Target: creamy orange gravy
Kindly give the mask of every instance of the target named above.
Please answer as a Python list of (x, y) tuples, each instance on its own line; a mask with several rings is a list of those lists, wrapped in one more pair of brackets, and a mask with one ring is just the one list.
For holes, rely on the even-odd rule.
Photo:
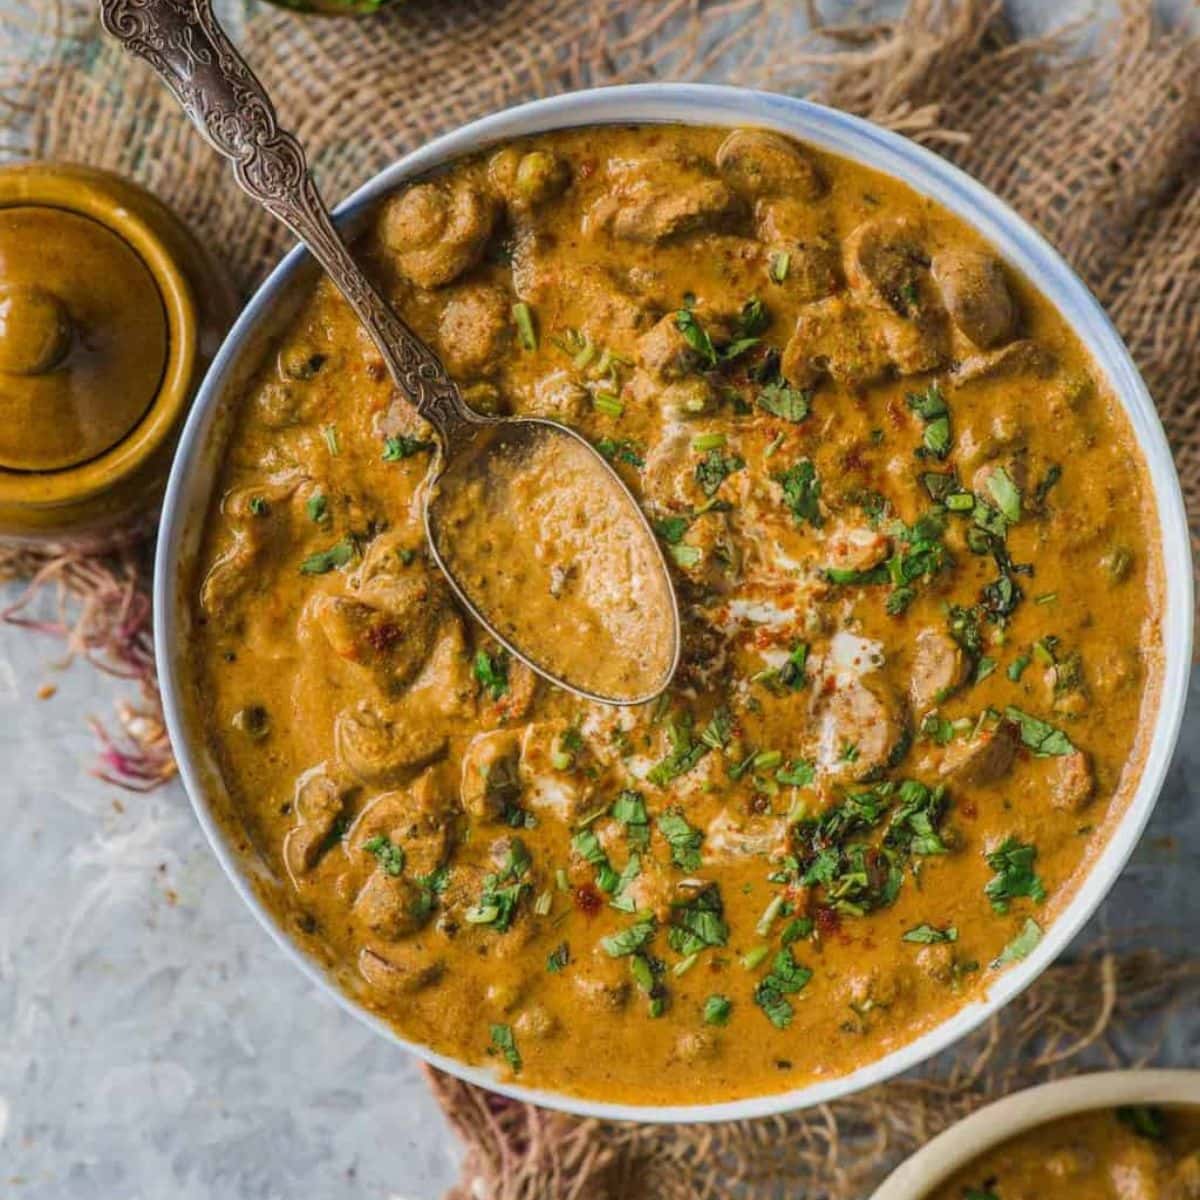
[(624, 492), (587, 448), (568, 435), (550, 432), (502, 444), (471, 466), (460, 484), (456, 473), (439, 484), (440, 499), (434, 508), (439, 549), (450, 570), (477, 607), (509, 642), (557, 677), (591, 693), (621, 701), (652, 696), (668, 677), (674, 645), (671, 602), (661, 560)]
[(1017, 1136), (974, 1161), (933, 1192), (929, 1200), (1042, 1200), (1067, 1196), (1074, 1200), (1193, 1200), (1200, 1195), (1200, 1111), (1189, 1107), (1135, 1107), (1092, 1111), (1063, 1118)]
[[(246, 850), (268, 866), (267, 899), (347, 991), (413, 1040), (519, 1080), (601, 1099), (680, 1104), (764, 1094), (839, 1075), (902, 1046), (981, 994), (1048, 929), (1107, 840), (1137, 782), (1161, 680), (1161, 567), (1152, 494), (1128, 422), (1061, 317), (961, 221), (892, 179), (758, 131), (660, 127), (567, 130), (463, 161), (385, 203), (367, 247), (379, 280), (481, 408), (563, 419), (608, 453), (655, 525), (680, 593), (684, 662), (664, 703), (618, 711), (544, 686), (463, 616), (425, 552), (419, 511), (431, 436), (392, 389), (377, 355), (334, 290), (319, 285), (240, 404), (208, 523), (196, 583), (195, 700)], [(537, 337), (528, 349), (512, 313), (526, 303)]]

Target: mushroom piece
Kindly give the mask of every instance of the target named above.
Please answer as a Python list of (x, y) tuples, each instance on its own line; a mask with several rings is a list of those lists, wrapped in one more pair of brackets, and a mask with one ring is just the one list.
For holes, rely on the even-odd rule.
[(609, 186), (588, 212), (586, 222), (587, 230), (604, 230), (617, 239), (648, 245), (662, 244), (695, 233), (723, 228), (743, 210), (739, 197), (722, 181), (675, 161), (667, 160), (640, 160), (611, 166)]
[(511, 340), (512, 332), (510, 295), (498, 287), (484, 284), (471, 284), (458, 289), (447, 302), (439, 321), (438, 340), (443, 362), (450, 373), (457, 378), (470, 378), (491, 373), (498, 368)]
[(715, 162), (724, 179), (737, 191), (754, 198), (766, 196), (791, 196), (807, 201), (814, 201), (824, 195), (826, 184), (813, 158), (799, 146), (781, 135), (762, 129), (740, 129), (729, 134), (718, 149)]
[(456, 810), (449, 795), (440, 788), (434, 771), (424, 773), (406, 790), (385, 792), (370, 801), (357, 818), (347, 840), (347, 849), (352, 857), (369, 852), (369, 844), (381, 837), (399, 848), (403, 855), (403, 874), (418, 879), (431, 875), (447, 861), (454, 839), (454, 818)]
[(938, 771), (941, 776), (956, 782), (972, 784), (986, 784), (996, 781), (1009, 771), (1015, 758), (1018, 740), (1014, 727), (1006, 721), (994, 729), (981, 731), (971, 738), (951, 742), (944, 753)]
[(483, 191), (467, 180), (459, 179), (452, 182), (441, 180), (416, 184), (387, 202), (380, 219), (380, 235), (384, 248), (393, 255), (401, 272), (418, 287), (433, 288), (449, 283), (476, 264), (480, 259), (495, 222), (495, 204)]
[(521, 786), (518, 771), (520, 752), (520, 739), (517, 731), (502, 729), (478, 734), (471, 740), (463, 754), (460, 793), (463, 807), (471, 817), (481, 820), (496, 820), (519, 794)]
[(917, 223), (905, 217), (881, 217), (865, 221), (850, 234), (845, 244), (846, 276), (851, 288), (869, 303), (903, 317), (909, 315), (921, 302), (928, 277), (929, 260), (924, 248), (922, 233)]
[(877, 379), (885, 373), (890, 363), (888, 352), (879, 324), (869, 319), (860, 307), (841, 295), (836, 295), (805, 307), (800, 313), (792, 336), (786, 345), (781, 360), (782, 374), (796, 387), (812, 387), (826, 373), (844, 387), (858, 387)]
[(402, 997), (422, 990), (436, 982), (444, 972), (444, 964), (439, 960), (429, 961), (425, 948), (414, 946), (390, 946), (385, 949), (364, 947), (359, 951), (358, 968), (361, 976), (372, 989), (388, 997)]
[(1092, 798), (1095, 790), (1095, 780), (1090, 760), (1085, 752), (1077, 750), (1070, 754), (1054, 759), (1051, 777), (1051, 803), (1053, 807), (1073, 813), (1081, 811)]
[(937, 252), (932, 259), (932, 276), (940, 291), (944, 305), (957, 328), (976, 346), (988, 350), (1010, 339), (1016, 323), (1017, 309), (1001, 263), (992, 255), (977, 251), (951, 249)]
[(939, 629), (928, 628), (921, 631), (915, 639), (910, 691), (913, 707), (917, 713), (923, 713), (939, 704), (964, 682), (968, 663), (962, 650), (951, 636)]
[(338, 758), (354, 775), (365, 783), (390, 784), (401, 782), (444, 754), (448, 742), (444, 730), (426, 723), (411, 721), (392, 721), (363, 701), (356, 708), (344, 710), (335, 719), (334, 729), (335, 745)]
[(293, 881), (311, 871), (326, 851), (337, 842), (333, 834), (345, 809), (346, 791), (327, 771), (326, 764), (320, 764), (301, 775), (296, 783), (292, 806), (298, 824), (286, 835), (283, 846), (284, 862)]

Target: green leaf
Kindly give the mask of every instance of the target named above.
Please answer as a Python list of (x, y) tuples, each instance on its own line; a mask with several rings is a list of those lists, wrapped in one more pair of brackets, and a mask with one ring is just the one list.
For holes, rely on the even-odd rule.
[(1165, 1115), (1162, 1109), (1144, 1105), (1120, 1106), (1116, 1111), (1117, 1118), (1139, 1136), (1150, 1140), (1161, 1141), (1166, 1138), (1167, 1131)]
[(382, 870), (387, 874), (394, 877), (400, 876), (404, 870), (405, 860), (403, 848), (395, 844), (387, 837), (382, 835), (376, 835), (363, 843), (363, 849), (376, 857)]
[(768, 275), (772, 282), (781, 284), (787, 279), (790, 263), (790, 254), (785, 251), (776, 251), (771, 254), (769, 260)]
[(1019, 933), (1007, 944), (991, 965), (997, 967), (1025, 959), (1036, 948), (1042, 937), (1042, 928), (1031, 918), (1027, 918)]
[(611, 810), (611, 817), (624, 826), (630, 844), (639, 849), (643, 849), (649, 844), (649, 819), (644, 798), (641, 792), (631, 789), (624, 789), (618, 793)]
[(547, 957), (546, 964), (546, 971), (553, 974), (561, 973), (570, 962), (570, 951), (568, 943), (564, 941), (557, 946)]
[(813, 464), (810, 460), (804, 458), (782, 473), (773, 474), (772, 478), (782, 486), (784, 504), (790, 510), (798, 525), (806, 521), (817, 529), (823, 524), (819, 503), (821, 492), (821, 484)]
[(745, 461), (739, 455), (723, 455), (718, 447), (708, 451), (694, 469), (694, 476), (703, 493), (709, 497), (714, 496), (726, 478), (745, 467)]
[(473, 661), (472, 669), (475, 678), (485, 689), (493, 700), (500, 700), (509, 691), (509, 680), (508, 676), (509, 658), (507, 651), (502, 649), (493, 656), (481, 648), (477, 652)]
[(386, 437), (384, 451), (382, 457), (383, 461), (391, 462), (398, 461), (412, 457), (421, 452), (434, 449), (436, 443), (401, 435)]
[(701, 862), (700, 850), (703, 840), (703, 833), (689, 824), (678, 809), (669, 809), (659, 815), (657, 823), (659, 830), (669, 846), (673, 863), (679, 868), (690, 871), (699, 869)]
[(636, 923), (616, 933), (606, 936), (600, 940), (600, 945), (609, 956), (616, 958), (628, 956), (636, 953), (644, 947), (653, 939), (656, 928), (653, 920), (644, 920)]
[(777, 1028), (788, 1028), (793, 1016), (793, 1006), (785, 997), (800, 992), (809, 983), (813, 973), (810, 969), (796, 962), (789, 947), (784, 948), (776, 955), (769, 973), (756, 985), (753, 999)]
[(1021, 520), (1021, 494), (1008, 472), (1002, 467), (997, 467), (988, 474), (986, 481), (986, 487), (1000, 512), (1011, 525)]
[(300, 565), (300, 573), (309, 575), (324, 574), (334, 569), (346, 566), (355, 558), (357, 551), (354, 541), (348, 537), (325, 550), (310, 555)]
[(952, 926), (940, 929), (928, 924), (921, 924), (905, 932), (902, 936), (902, 940), (906, 942), (927, 945), (957, 942), (958, 934), (956, 927)]
[(708, 367), (715, 368), (718, 362), (717, 352), (708, 334), (689, 308), (682, 308), (675, 313), (676, 326), (691, 349), (696, 352)]
[(638, 469), (644, 468), (645, 462), (641, 446), (637, 443), (628, 439), (617, 440), (609, 437), (604, 437), (595, 442), (595, 446), (598, 452), (605, 458), (611, 462), (623, 462)]
[(670, 545), (676, 545), (680, 543), (690, 524), (690, 518), (682, 516), (672, 516), (654, 521), (653, 526), (657, 535)]
[(718, 1026), (723, 1026), (728, 1023), (732, 1010), (732, 1001), (726, 996), (719, 994), (712, 994), (706, 999), (703, 1010), (703, 1019), (706, 1024)]
[(1064, 732), (1037, 718), (1013, 706), (1008, 706), (1005, 710), (1006, 718), (1018, 726), (1023, 744), (1039, 757), (1050, 757), (1070, 755), (1076, 752), (1076, 748)]
[(806, 390), (793, 388), (782, 381), (774, 381), (764, 386), (757, 395), (757, 403), (762, 409), (770, 414), (793, 423), (799, 423), (807, 418), (811, 410), (811, 393)]
[(1034, 868), (1037, 855), (1036, 846), (1021, 842), (1010, 834), (997, 849), (985, 855), (986, 864), (998, 874), (985, 885), (985, 894), (988, 898), (994, 911), (1002, 914), (1008, 912), (1012, 899), (1027, 897), (1040, 904), (1046, 897), (1046, 891)]
[(490, 1036), (493, 1046), (502, 1053), (514, 1073), (519, 1073), (522, 1067), (522, 1059), (517, 1047), (514, 1034), (510, 1026), (506, 1024), (493, 1024), (490, 1028)]
[(306, 514), (313, 523), (320, 523), (326, 520), (328, 515), (328, 505), (326, 497), (322, 494), (318, 493), (311, 496), (306, 502)]

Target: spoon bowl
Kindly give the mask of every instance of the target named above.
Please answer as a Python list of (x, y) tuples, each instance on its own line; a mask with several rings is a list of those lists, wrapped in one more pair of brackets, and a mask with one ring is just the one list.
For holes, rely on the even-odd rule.
[[(666, 563), (639, 505), (612, 467), (580, 435), (553, 421), (483, 417), (470, 409), (435, 352), (413, 332), (364, 273), (338, 233), (313, 182), (302, 147), (294, 135), (280, 128), (271, 99), (217, 21), (210, 0), (100, 0), (102, 26), (127, 50), (151, 64), (206, 140), (233, 164), (237, 185), (293, 231), (341, 291), (380, 351), (396, 386), (439, 436), (438, 472), (425, 494), (425, 528), (433, 554), (460, 599), (501, 644), (551, 682), (590, 699), (624, 706), (651, 700), (667, 688), (679, 659), (679, 613)], [(471, 555), (460, 554), (451, 534), (471, 530)], [(517, 513), (495, 502), (520, 493), (527, 506)], [(489, 503), (472, 505), (457, 491), (459, 481)], [(441, 514), (457, 513), (454, 522), (431, 517), (428, 506), (435, 497)], [(587, 505), (597, 501), (602, 528), (592, 528)], [(543, 578), (551, 588), (548, 608), (535, 581)], [(552, 636), (581, 639), (573, 645), (552, 646)], [(529, 617), (537, 612), (552, 618), (544, 625)], [(480, 514), (487, 514), (492, 528), (481, 528)], [(561, 518), (568, 510), (574, 516), (570, 529)]]
[(424, 514), (427, 537), (436, 559), (463, 604), (529, 667), (585, 699), (634, 706), (652, 700), (666, 688), (678, 664), (680, 652), (679, 614), (663, 555), (648, 521), (630, 490), (586, 438), (559, 422), (534, 418), (487, 422), (458, 454), (448, 460), (427, 491)]

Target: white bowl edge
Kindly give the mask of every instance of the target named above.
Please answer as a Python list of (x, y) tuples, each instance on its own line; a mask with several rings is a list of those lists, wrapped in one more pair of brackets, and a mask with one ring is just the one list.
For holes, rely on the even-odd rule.
[(933, 1189), (974, 1160), (1013, 1137), (1060, 1118), (1091, 1111), (1128, 1105), (1200, 1105), (1200, 1070), (1135, 1069), (1087, 1073), (1050, 1082), (1019, 1091), (987, 1105), (949, 1127), (896, 1168), (875, 1191), (870, 1200), (924, 1200)]
[(288, 253), (247, 304), (209, 370), (187, 421), (168, 482), (158, 543), (154, 587), (156, 655), (167, 724), (185, 787), (215, 853), (240, 895), (285, 953), (346, 1010), (435, 1067), (505, 1095), (573, 1113), (617, 1120), (712, 1121), (758, 1117), (825, 1102), (876, 1084), (909, 1069), (962, 1038), (1032, 982), (1079, 932), (1119, 874), (1150, 817), (1174, 750), (1186, 700), (1192, 633), (1191, 552), (1183, 499), (1166, 439), (1146, 387), (1104, 311), (1057, 253), (1014, 212), (974, 180), (923, 147), (842, 112), (781, 95), (713, 85), (647, 84), (597, 89), (537, 100), (473, 122), (433, 141), (376, 175), (335, 210), (339, 225), (355, 226), (375, 202), (407, 179), (502, 140), (569, 126), (674, 122), (731, 127), (749, 125), (772, 128), (901, 178), (919, 192), (933, 197), (973, 225), (1061, 311), (1107, 378), (1129, 419), (1151, 475), (1161, 534), (1167, 599), (1163, 627), (1164, 672), (1158, 712), (1141, 779), (1126, 813), (1074, 895), (1030, 956), (998, 977), (988, 993), (910, 1043), (848, 1074), (771, 1095), (711, 1104), (663, 1106), (608, 1103), (501, 1081), (487, 1068), (471, 1067), (407, 1040), (351, 999), (287, 938), (250, 887), (246, 865), (227, 840), (205, 797), (204, 749), (188, 738), (178, 662), (187, 606), (179, 585), (196, 523), (207, 503), (215, 447), (209, 444), (226, 388), (244, 367), (246, 342), (263, 325), (309, 256), (299, 246)]

